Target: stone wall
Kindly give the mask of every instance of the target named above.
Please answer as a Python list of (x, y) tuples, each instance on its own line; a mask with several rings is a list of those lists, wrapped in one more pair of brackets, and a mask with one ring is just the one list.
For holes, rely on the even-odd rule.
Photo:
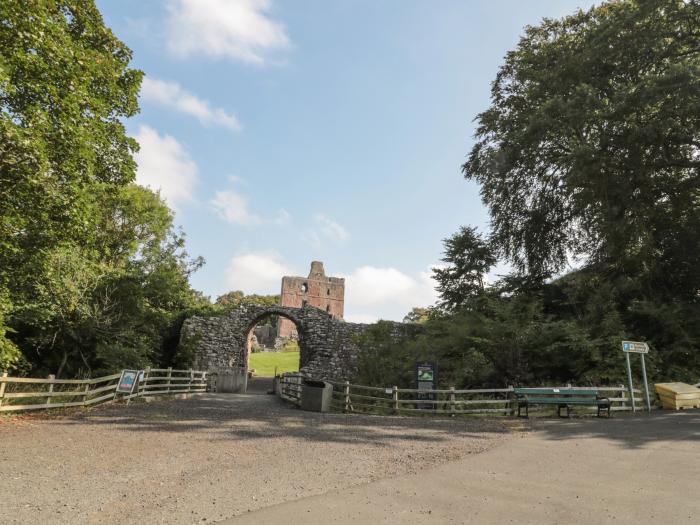
[(327, 312), (308, 305), (302, 308), (275, 306), (269, 307), (244, 305), (223, 315), (214, 317), (191, 317), (182, 326), (181, 345), (191, 345), (194, 355), (193, 368), (200, 370), (214, 371), (224, 368), (247, 368), (248, 337), (253, 327), (267, 316), (275, 314), (290, 320), (296, 327), (299, 338), (300, 354), (300, 371), (307, 376), (337, 380), (351, 379), (356, 375), (358, 350), (354, 337), (361, 334), (371, 325), (349, 323), (336, 319)]

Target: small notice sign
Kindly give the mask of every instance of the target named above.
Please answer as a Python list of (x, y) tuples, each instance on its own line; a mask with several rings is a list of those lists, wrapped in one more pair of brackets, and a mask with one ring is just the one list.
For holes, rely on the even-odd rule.
[(646, 354), (650, 351), (647, 343), (643, 342), (623, 341), (622, 346), (623, 352), (629, 353), (633, 353)]
[(137, 386), (139, 378), (139, 370), (123, 370), (118, 384), (117, 385), (116, 392), (122, 393), (131, 394)]

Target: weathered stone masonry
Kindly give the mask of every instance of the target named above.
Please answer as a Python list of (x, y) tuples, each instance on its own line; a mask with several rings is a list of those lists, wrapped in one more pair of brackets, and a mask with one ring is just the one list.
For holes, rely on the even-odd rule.
[[(280, 305), (288, 307), (301, 308), (308, 304), (327, 312), (337, 319), (342, 319), (344, 310), (344, 290), (345, 286), (343, 278), (326, 277), (323, 262), (313, 260), (308, 277), (302, 277), (286, 276), (282, 278), (282, 283), (280, 299)], [(296, 329), (293, 323), (285, 319), (280, 319), (278, 326), (278, 336), (283, 338), (296, 337)]]
[(245, 305), (224, 315), (215, 317), (193, 317), (185, 321), (182, 331), (181, 344), (194, 345), (194, 369), (214, 371), (224, 368), (247, 368), (247, 339), (250, 332), (257, 323), (269, 315), (278, 315), (290, 320), (296, 325), (299, 337), (300, 355), (300, 370), (303, 374), (314, 377), (337, 380), (350, 379), (355, 376), (357, 369), (357, 355), (358, 351), (354, 336), (362, 334), (370, 325), (349, 323), (336, 319), (329, 313), (308, 305), (302, 308), (293, 308), (281, 306), (264, 307), (260, 306)]

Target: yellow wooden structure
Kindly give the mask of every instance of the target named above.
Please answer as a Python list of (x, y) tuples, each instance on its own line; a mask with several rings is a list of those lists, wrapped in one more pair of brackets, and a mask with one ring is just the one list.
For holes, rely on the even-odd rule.
[(660, 398), (663, 408), (669, 409), (700, 408), (700, 388), (684, 383), (676, 382), (671, 383), (661, 383), (655, 384), (655, 389)]

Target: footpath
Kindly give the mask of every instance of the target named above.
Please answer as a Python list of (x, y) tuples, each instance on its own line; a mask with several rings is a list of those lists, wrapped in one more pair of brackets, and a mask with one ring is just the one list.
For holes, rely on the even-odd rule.
[(663, 524), (700, 524), (700, 411), (689, 411), (615, 416), (610, 420), (584, 419), (533, 421), (534, 431), (508, 441), (486, 452), (435, 467), (426, 463), (419, 473), (342, 489), (261, 509), (223, 522), (234, 525), (251, 524), (260, 525), (286, 523), (323, 524), (508, 524)]

